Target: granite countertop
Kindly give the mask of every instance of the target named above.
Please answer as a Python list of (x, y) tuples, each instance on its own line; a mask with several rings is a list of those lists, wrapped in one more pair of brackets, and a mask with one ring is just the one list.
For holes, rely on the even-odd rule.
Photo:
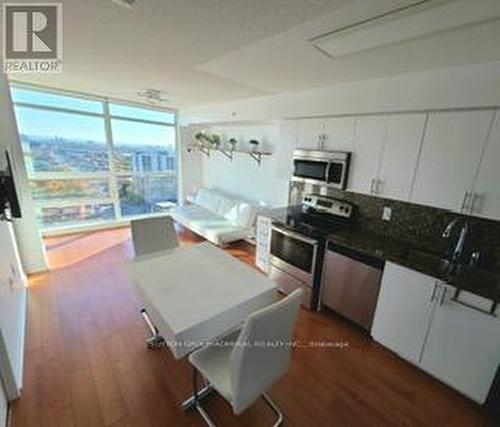
[(444, 281), (453, 286), (500, 303), (500, 273), (479, 268), (462, 265), (457, 268), (457, 273), (451, 276), (446, 274), (445, 261), (441, 255), (427, 253), (407, 243), (388, 238), (357, 229), (350, 229), (336, 232), (329, 236), (328, 240), (333, 243), (369, 255), (404, 266)]

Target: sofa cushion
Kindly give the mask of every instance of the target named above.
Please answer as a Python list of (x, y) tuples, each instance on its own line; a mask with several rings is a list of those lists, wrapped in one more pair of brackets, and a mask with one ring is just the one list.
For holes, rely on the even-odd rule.
[(199, 189), (196, 194), (194, 201), (197, 205), (201, 206), (214, 213), (218, 213), (217, 212), (221, 199), (222, 195), (215, 191), (206, 189)]
[(225, 217), (238, 203), (238, 201), (232, 198), (222, 195), (221, 196), (220, 194), (218, 207), (216, 213), (221, 216)]
[(252, 228), (254, 224), (255, 220), (256, 212), (255, 208), (251, 205), (247, 203), (243, 202), (238, 202), (225, 216), (225, 218), (232, 222), (245, 228)]
[(215, 214), (207, 209), (197, 205), (189, 205), (187, 206), (181, 206), (177, 207), (172, 211), (172, 215), (175, 220), (198, 234), (206, 238), (213, 243), (218, 245), (222, 245), (229, 242), (246, 238), (250, 236), (252, 232), (251, 230), (240, 226), (219, 215)]

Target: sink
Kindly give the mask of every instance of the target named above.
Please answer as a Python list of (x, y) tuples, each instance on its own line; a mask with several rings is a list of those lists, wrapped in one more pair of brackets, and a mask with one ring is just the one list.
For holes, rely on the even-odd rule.
[(490, 291), (500, 292), (500, 280), (497, 275), (487, 271), (465, 265), (457, 265), (453, 276), (450, 281), (451, 284), (458, 287), (469, 288), (479, 288)]
[(421, 264), (425, 265), (428, 269), (434, 271), (440, 275), (444, 275), (447, 276), (451, 274), (454, 266), (449, 260), (436, 254), (429, 253), (418, 250), (410, 249), (406, 254), (405, 258), (412, 263)]
[(500, 273), (487, 270), (463, 264), (456, 264), (451, 262), (448, 259), (437, 254), (430, 253), (415, 249), (411, 249), (402, 254), (405, 260), (415, 266), (421, 266), (423, 271), (427, 271), (432, 275), (445, 281), (454, 287), (470, 291), (489, 298), (495, 295), (495, 299), (500, 297)]

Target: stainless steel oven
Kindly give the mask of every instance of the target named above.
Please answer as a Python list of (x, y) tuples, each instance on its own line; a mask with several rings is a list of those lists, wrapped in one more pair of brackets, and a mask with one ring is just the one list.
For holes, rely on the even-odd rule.
[(280, 290), (287, 294), (299, 287), (304, 290), (303, 306), (312, 310), (316, 308), (313, 299), (313, 293), (317, 262), (319, 241), (284, 228), (278, 225), (274, 224), (271, 231), (271, 240), (270, 251), (271, 259), (269, 276), (272, 280), (276, 281)]
[(301, 182), (319, 185), (324, 185), (335, 188), (341, 189), (345, 189), (347, 185), (351, 153), (342, 151), (328, 151), (306, 150), (294, 150), (293, 157), (294, 172), (293, 170), (292, 182)]

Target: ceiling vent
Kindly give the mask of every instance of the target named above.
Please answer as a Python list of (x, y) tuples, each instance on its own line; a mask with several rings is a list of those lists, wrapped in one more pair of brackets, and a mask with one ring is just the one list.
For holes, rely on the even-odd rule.
[(137, 0), (111, 0), (115, 3), (123, 7), (125, 7), (129, 9), (131, 9), (136, 6), (137, 2)]
[(500, 2), (496, 0), (486, 0), (479, 2), (472, 2), (465, 0), (424, 0), (411, 5), (360, 21), (344, 27), (338, 28), (312, 38), (309, 41), (316, 49), (326, 56), (332, 59), (346, 55), (388, 46), (405, 41), (448, 31), (468, 25), (473, 25), (497, 18), (500, 14)]

